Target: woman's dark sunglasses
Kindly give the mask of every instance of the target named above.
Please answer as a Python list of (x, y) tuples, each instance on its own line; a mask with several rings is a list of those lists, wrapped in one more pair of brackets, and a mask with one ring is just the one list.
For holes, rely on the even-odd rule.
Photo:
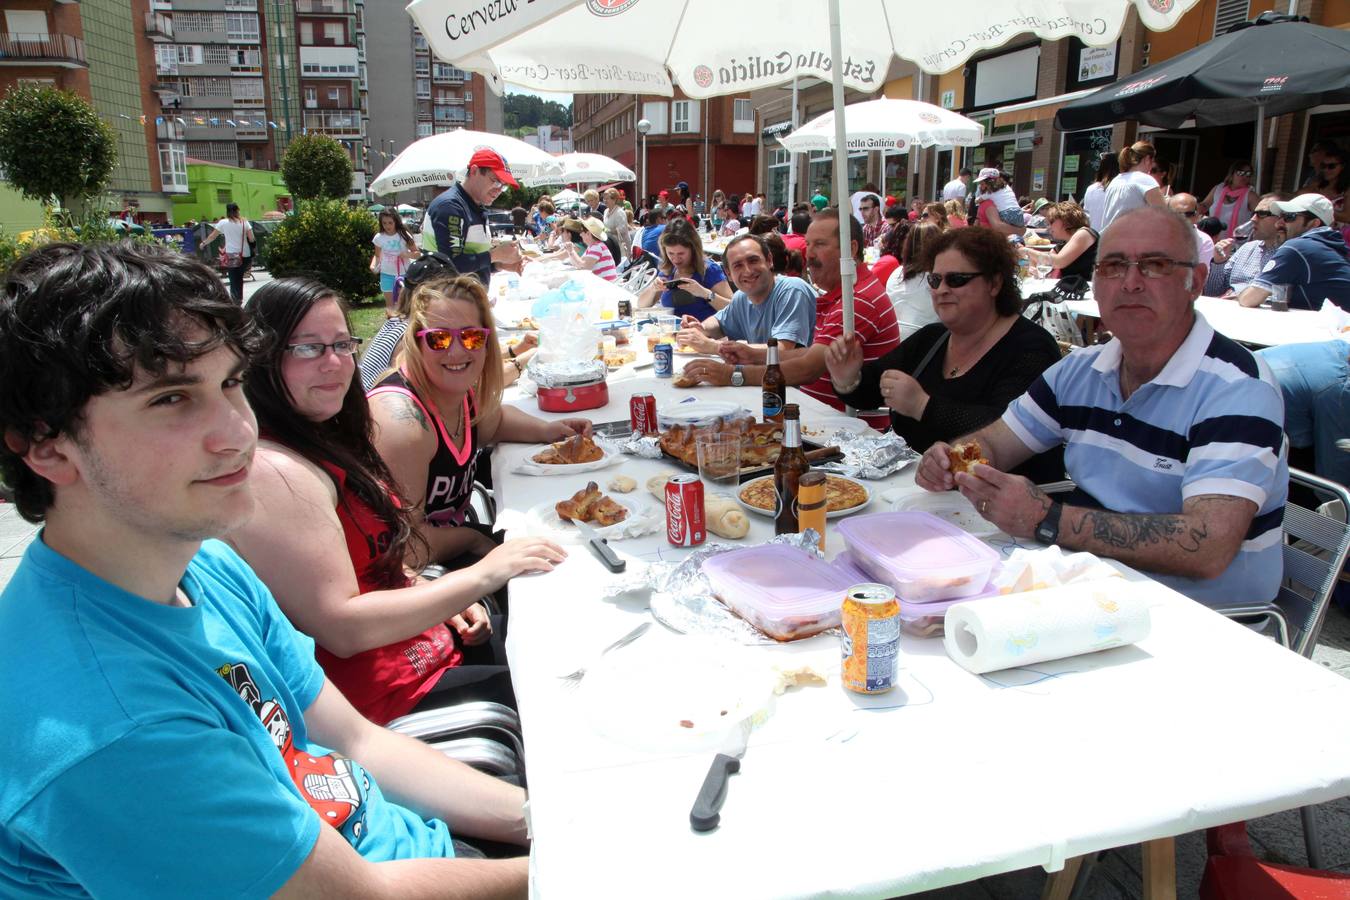
[(939, 273), (933, 272), (926, 276), (929, 287), (933, 290), (939, 289), (945, 280), (948, 287), (952, 289), (959, 289), (975, 279), (981, 277), (983, 273), (977, 272), (955, 272)]

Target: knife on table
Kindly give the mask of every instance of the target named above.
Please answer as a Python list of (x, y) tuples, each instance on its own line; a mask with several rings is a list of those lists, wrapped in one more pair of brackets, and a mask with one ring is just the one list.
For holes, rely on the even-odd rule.
[(618, 573), (626, 570), (626, 561), (619, 558), (615, 552), (608, 544), (606, 539), (599, 536), (594, 529), (587, 524), (574, 518), (569, 519), (588, 542), (592, 550), (602, 563), (612, 572)]
[(695, 832), (705, 832), (716, 828), (720, 821), (720, 811), (726, 796), (729, 776), (739, 772), (753, 724), (751, 717), (747, 716), (729, 732), (713, 761), (705, 778), (690, 813), (690, 825)]

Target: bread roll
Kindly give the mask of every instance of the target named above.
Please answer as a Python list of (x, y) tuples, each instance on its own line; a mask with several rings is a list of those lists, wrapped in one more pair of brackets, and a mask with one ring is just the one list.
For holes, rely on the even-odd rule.
[(629, 476), (623, 475), (615, 475), (608, 483), (607, 488), (611, 491), (618, 493), (628, 493), (633, 491), (636, 487), (636, 481)]
[(750, 526), (749, 518), (734, 500), (728, 497), (717, 495), (705, 496), (705, 523), (708, 530), (721, 537), (734, 540), (745, 537), (748, 533)]
[(666, 484), (672, 476), (668, 474), (659, 474), (648, 479), (646, 483), (646, 489), (658, 499), (664, 503), (665, 495), (664, 493)]

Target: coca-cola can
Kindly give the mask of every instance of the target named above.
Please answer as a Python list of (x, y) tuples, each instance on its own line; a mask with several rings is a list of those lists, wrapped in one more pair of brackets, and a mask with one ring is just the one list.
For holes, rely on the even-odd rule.
[(673, 477), (666, 483), (665, 500), (668, 540), (672, 545), (690, 547), (700, 545), (706, 540), (703, 485), (698, 475), (688, 474)]
[(657, 413), (656, 401), (653, 393), (646, 392), (632, 394), (630, 402), (630, 422), (633, 435), (653, 434), (658, 431)]

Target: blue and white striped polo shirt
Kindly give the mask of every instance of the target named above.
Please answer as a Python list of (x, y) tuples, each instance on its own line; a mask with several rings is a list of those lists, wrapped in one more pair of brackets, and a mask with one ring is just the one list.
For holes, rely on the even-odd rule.
[(1217, 333), (1199, 314), (1190, 333), (1159, 375), (1123, 400), (1120, 387), (1121, 346), (1118, 338), (1103, 346), (1077, 350), (1043, 373), (1006, 411), (1002, 421), (1032, 450), (1039, 453), (1063, 442), (1067, 470), (1079, 487), (1106, 509), (1124, 513), (1180, 513), (1184, 499), (1200, 495), (1233, 495), (1251, 500), (1259, 508), (1239, 552), (1221, 576), (1207, 580), (1157, 574), (1157, 580), (1198, 601), (1214, 607), (1270, 600), (1276, 595), (1282, 573), (1282, 523), (1288, 478), (1282, 395), (1266, 363), (1235, 342)]

